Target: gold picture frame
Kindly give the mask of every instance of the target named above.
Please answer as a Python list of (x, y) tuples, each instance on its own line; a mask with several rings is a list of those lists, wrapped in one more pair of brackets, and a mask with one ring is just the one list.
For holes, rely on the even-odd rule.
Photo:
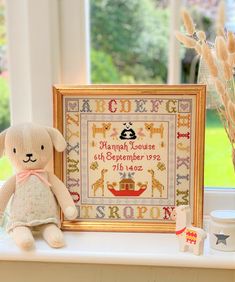
[(54, 165), (55, 173), (67, 186), (74, 200), (79, 212), (78, 220), (72, 221), (66, 220), (62, 214), (62, 230), (96, 231), (145, 232), (175, 232), (174, 211), (175, 206), (183, 204), (190, 204), (192, 212), (192, 221), (194, 226), (202, 227), (203, 203), (204, 138), (205, 132), (205, 111), (206, 85), (97, 85), (75, 86), (63, 86), (57, 85), (53, 87), (54, 111), (54, 126), (60, 130), (66, 139), (68, 146), (63, 155), (55, 152)]

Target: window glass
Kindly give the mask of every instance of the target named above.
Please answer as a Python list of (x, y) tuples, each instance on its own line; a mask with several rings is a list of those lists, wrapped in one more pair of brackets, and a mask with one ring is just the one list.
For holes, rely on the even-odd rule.
[[(170, 30), (169, 25), (170, 14), (169, 9), (170, 1), (152, 0), (118, 0), (114, 1), (110, 0), (90, 0), (91, 42), (91, 73), (92, 83), (167, 83), (167, 78), (169, 35)], [(235, 176), (232, 163), (231, 154), (231, 147), (222, 124), (214, 107), (211, 107), (208, 102), (207, 109), (206, 136), (205, 161), (205, 186), (231, 187), (235, 187)], [(214, 28), (219, 2), (218, 0), (187, 0), (186, 5), (190, 10), (196, 24), (206, 31), (208, 38), (214, 38)], [(199, 59), (193, 51), (182, 47), (180, 53), (182, 58), (181, 71), (181, 83), (196, 83), (198, 74)], [(233, 28), (232, 20), (235, 15), (231, 13), (231, 7), (235, 1), (227, 1), (228, 18), (227, 23), (227, 27)]]
[[(0, 132), (10, 126), (10, 120), (9, 97), (9, 89), (8, 78), (7, 63), (6, 48), (7, 50), (6, 41), (6, 37), (5, 14), (5, 7), (3, 1), (0, 1)], [(6, 157), (2, 157), (4, 158), (0, 158), (0, 181), (5, 179), (9, 177), (12, 173), (12, 168), (9, 161), (8, 161)]]
[(92, 83), (166, 83), (167, 79), (168, 46), (169, 38), (169, 16), (168, 1), (138, 0), (97, 0), (90, 0), (90, 8), (91, 14), (90, 18), (91, 24), (91, 73)]
[[(205, 172), (204, 182), (206, 187), (235, 187), (235, 175), (232, 160), (232, 147), (230, 143), (225, 130), (217, 112), (215, 104), (215, 94), (213, 85), (209, 85), (207, 88), (207, 102), (206, 121)], [(216, 29), (216, 23), (218, 15), (218, 9), (220, 1), (216, 0), (209, 1), (195, 0), (187, 0), (187, 7), (191, 14), (196, 25), (197, 29), (201, 29), (205, 31), (209, 41), (214, 42)], [(184, 70), (182, 77), (182, 82), (187, 83), (193, 83), (197, 81), (199, 71), (199, 75), (203, 76), (204, 70), (200, 69), (199, 58), (192, 49), (187, 49), (184, 57), (182, 61), (182, 67)], [(226, 27), (229, 30), (235, 31), (235, 25), (234, 21), (235, 13), (235, 0), (229, 1), (225, 1)]]

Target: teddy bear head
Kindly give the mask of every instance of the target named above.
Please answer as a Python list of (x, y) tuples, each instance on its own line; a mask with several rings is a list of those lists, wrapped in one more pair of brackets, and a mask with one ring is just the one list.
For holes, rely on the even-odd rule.
[(17, 171), (35, 169), (43, 169), (47, 165), (53, 154), (53, 146), (58, 152), (62, 152), (66, 147), (66, 142), (64, 138), (60, 132), (56, 129), (48, 127), (45, 127), (31, 123), (26, 123), (12, 126), (0, 134), (0, 158), (5, 150), (5, 155), (9, 158), (11, 162)]

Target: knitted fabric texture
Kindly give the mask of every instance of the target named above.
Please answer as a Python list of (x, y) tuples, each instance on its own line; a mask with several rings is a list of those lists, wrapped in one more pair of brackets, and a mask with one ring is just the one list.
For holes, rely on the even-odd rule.
[[(26, 226), (30, 227), (48, 223), (53, 223), (60, 227), (59, 211), (55, 197), (51, 190), (38, 176), (34, 175), (30, 175), (28, 178), (21, 182), (16, 182), (16, 189), (11, 202), (10, 212), (10, 216), (7, 228), (8, 233), (13, 229), (18, 226)], [(40, 176), (47, 180), (48, 177), (46, 172), (41, 172)]]

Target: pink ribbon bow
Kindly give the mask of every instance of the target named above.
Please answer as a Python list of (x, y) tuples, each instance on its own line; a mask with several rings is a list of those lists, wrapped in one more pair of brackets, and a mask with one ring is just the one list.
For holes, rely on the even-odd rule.
[(46, 172), (46, 171), (42, 169), (37, 169), (39, 170), (25, 170), (17, 174), (17, 182), (19, 183), (24, 181), (29, 177), (32, 175), (34, 175), (38, 177), (44, 184), (50, 187), (52, 186), (44, 177), (39, 174), (39, 173), (43, 173)]

